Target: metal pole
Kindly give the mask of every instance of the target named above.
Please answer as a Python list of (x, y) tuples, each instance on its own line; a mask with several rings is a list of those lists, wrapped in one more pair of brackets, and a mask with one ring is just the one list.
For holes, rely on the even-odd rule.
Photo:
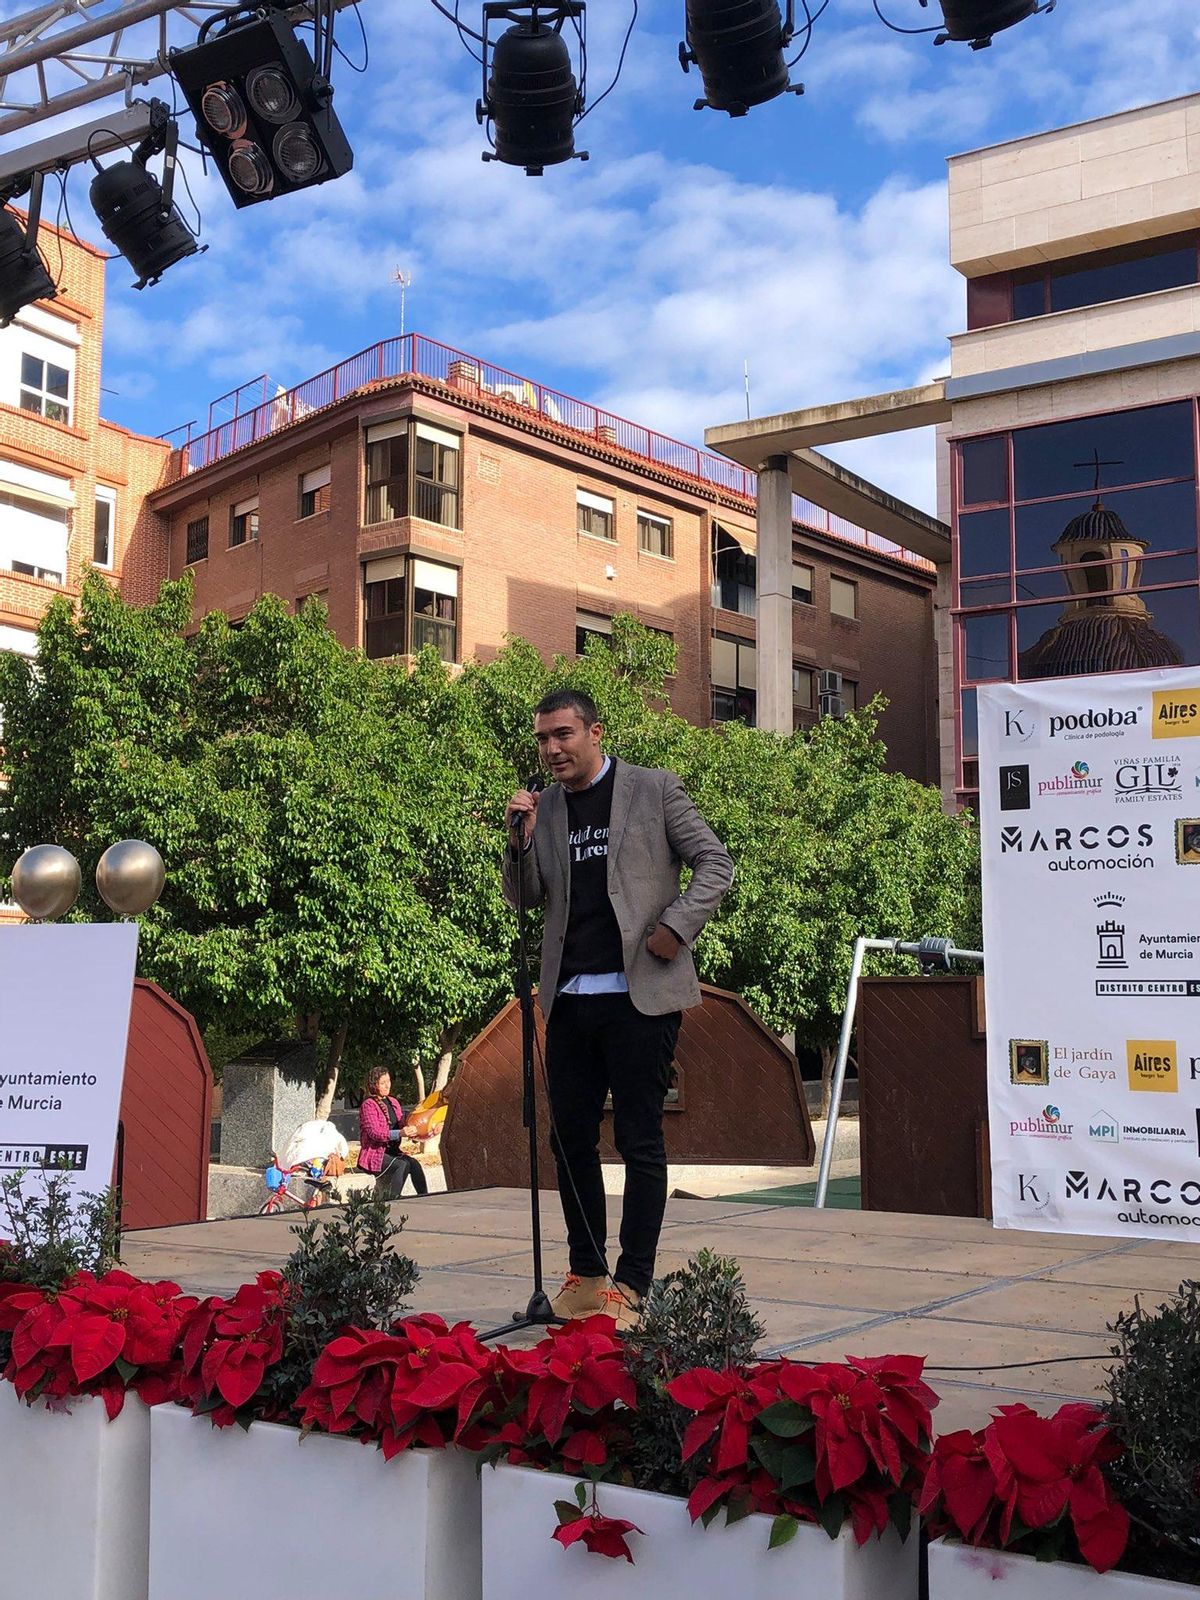
[[(850, 1046), (856, 1012), (858, 993), (865, 953), (869, 951), (883, 951), (917, 957), (926, 957), (931, 953), (929, 941), (907, 942), (897, 938), (871, 939), (860, 937), (855, 944), (831, 1089), (831, 1098), (820, 1162), (814, 1208), (825, 1207)], [(984, 964), (983, 952), (963, 950), (947, 944), (937, 953), (947, 961), (958, 960)]]
[(860, 938), (855, 941), (853, 957), (831, 1090), (831, 1098), (821, 1156), (816, 1195), (814, 1203), (815, 1208), (824, 1208), (827, 1192), (854, 1019), (858, 989), (865, 951), (869, 948), (881, 948), (880, 942)]

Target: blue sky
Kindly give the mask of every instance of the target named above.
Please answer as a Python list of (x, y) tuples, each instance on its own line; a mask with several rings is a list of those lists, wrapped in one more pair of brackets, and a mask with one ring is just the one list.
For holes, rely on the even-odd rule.
[[(482, 136), (473, 116), (480, 71), (427, 0), (362, 0), (371, 64), (361, 76), (337, 64), (335, 103), (356, 152), (355, 171), (342, 180), (239, 212), (193, 156), (186, 159), (210, 252), (174, 266), (155, 288), (136, 294), (121, 260), (109, 266), (103, 409), (114, 420), (152, 434), (206, 413), (211, 398), (260, 372), (287, 386), (398, 330), (399, 298), (390, 276), (398, 263), (412, 273), (408, 326), (677, 436), (701, 443), (704, 426), (744, 415), (743, 360), (749, 361), (753, 408), (759, 414), (920, 381), (947, 368), (946, 334), (963, 325), (963, 284), (946, 264), (945, 158), (949, 153), (1199, 88), (1197, 9), (1192, 0), (1059, 0), (1058, 10), (1003, 33), (984, 53), (887, 32), (866, 0), (831, 0), (800, 69), (807, 95), (785, 97), (739, 120), (690, 110), (700, 79), (681, 75), (676, 57), (684, 0), (644, 0), (620, 84), (579, 130), (592, 160), (549, 169), (540, 180), (480, 159)], [(933, 504), (932, 444), (923, 434), (847, 448), (846, 460), (917, 504)], [(608, 83), (629, 17), (631, 0), (589, 0), (592, 93)], [(83, 169), (68, 187), (75, 224), (94, 237)], [(880, 0), (895, 22), (917, 26), (931, 17), (913, 0)], [(355, 61), (362, 48), (354, 13), (343, 12), (338, 35)], [(477, 5), (464, 0), (463, 17), (475, 24)]]

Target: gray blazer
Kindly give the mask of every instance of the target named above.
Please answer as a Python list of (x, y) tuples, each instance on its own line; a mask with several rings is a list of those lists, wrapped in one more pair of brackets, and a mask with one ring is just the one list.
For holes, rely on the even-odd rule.
[[(660, 1015), (699, 1004), (701, 996), (690, 947), (732, 883), (733, 865), (730, 856), (687, 795), (678, 777), (669, 771), (636, 766), (614, 760), (614, 780), (607, 864), (608, 893), (621, 933), (630, 997), (638, 1012)], [(541, 794), (532, 844), (521, 857), (527, 906), (546, 905), (539, 992), (542, 1011), (548, 1018), (556, 992), (569, 903), (570, 885), (567, 808), (563, 786), (554, 783)], [(646, 951), (646, 940), (661, 920), (684, 942), (673, 960), (666, 962)], [(504, 851), (503, 890), (510, 905), (517, 905), (517, 866), (511, 849)], [(692, 881), (682, 895), (679, 887), (681, 862), (693, 869)]]

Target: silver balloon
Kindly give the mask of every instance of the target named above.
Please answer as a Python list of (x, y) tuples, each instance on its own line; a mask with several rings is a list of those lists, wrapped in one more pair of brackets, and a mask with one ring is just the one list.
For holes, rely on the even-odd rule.
[(165, 868), (160, 854), (154, 846), (139, 840), (123, 840), (109, 847), (100, 858), (96, 871), (97, 889), (108, 906), (121, 916), (135, 916), (149, 909), (161, 894), (165, 880)]
[(25, 850), (15, 863), (11, 877), (12, 896), (27, 916), (35, 920), (52, 920), (65, 914), (75, 903), (81, 888), (81, 872), (76, 858), (65, 848), (55, 845), (39, 845)]

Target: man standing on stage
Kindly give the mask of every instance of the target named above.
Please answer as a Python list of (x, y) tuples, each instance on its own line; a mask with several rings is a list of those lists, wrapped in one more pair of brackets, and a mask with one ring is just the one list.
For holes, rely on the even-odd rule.
[[(691, 946), (732, 882), (732, 860), (672, 773), (621, 762), (603, 753), (597, 708), (588, 694), (564, 689), (546, 696), (535, 709), (534, 727), (541, 758), (554, 781), (541, 795), (519, 790), (508, 803), (506, 824), (524, 823), (524, 848), (505, 851), (505, 897), (516, 906), (518, 860), (528, 905), (546, 904), (539, 998), (546, 1021), (546, 1061), (554, 1152), (570, 1250), (570, 1272), (553, 1306), (562, 1318), (608, 1312), (625, 1332), (640, 1322), (642, 1300), (650, 1286), (668, 1191), (662, 1110), (683, 1009), (701, 1002)], [(626, 1166), (619, 1258), (611, 1287), (607, 1271), (605, 1198), (598, 1147), (605, 1098), (611, 1091), (616, 1147)], [(694, 872), (686, 893), (679, 890), (681, 862)]]

